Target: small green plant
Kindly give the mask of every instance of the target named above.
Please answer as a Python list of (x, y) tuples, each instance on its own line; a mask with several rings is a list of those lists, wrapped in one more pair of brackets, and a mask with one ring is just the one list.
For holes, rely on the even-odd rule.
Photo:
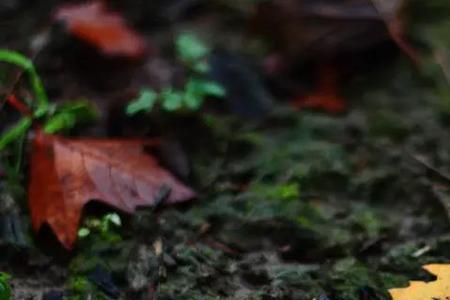
[(34, 97), (27, 99), (20, 100), (13, 94), (2, 95), (11, 106), (17, 109), (22, 116), (16, 123), (11, 126), (4, 132), (0, 134), (0, 151), (9, 148), (11, 151), (2, 152), (0, 158), (0, 164), (6, 175), (5, 186), (8, 191), (17, 196), (21, 196), (25, 193), (23, 189), (21, 168), (27, 133), (30, 128), (34, 125), (45, 132), (51, 134), (71, 129), (76, 125), (82, 122), (86, 122), (98, 118), (99, 113), (95, 107), (89, 102), (85, 100), (81, 100), (73, 101), (58, 105), (50, 103), (41, 79), (38, 74), (32, 61), (21, 54), (14, 51), (0, 49), (0, 62), (14, 65), (22, 69), (29, 78), (29, 85), (33, 91)]
[(66, 298), (69, 300), (74, 300), (95, 299), (104, 300), (111, 299), (102, 292), (90, 281), (84, 276), (75, 276), (70, 278), (68, 284), (68, 288), (70, 292), (69, 296)]
[(121, 241), (121, 236), (114, 232), (115, 228), (121, 227), (122, 223), (119, 215), (115, 213), (110, 213), (105, 215), (101, 218), (90, 218), (85, 221), (85, 225), (79, 229), (78, 234), (79, 238), (85, 239), (93, 235), (98, 236), (103, 240), (110, 242)]
[(126, 268), (128, 253), (124, 246), (129, 241), (124, 241), (122, 231), (119, 231), (122, 225), (122, 221), (120, 217), (117, 213), (108, 213), (101, 216), (85, 218), (81, 227), (78, 232), (79, 242), (79, 247), (76, 256), (71, 260), (69, 268), (69, 275), (67, 283), (69, 294), (67, 300), (102, 299), (111, 299), (99, 285), (91, 280), (90, 274), (98, 267), (105, 269), (112, 273), (117, 272), (122, 272)]
[(204, 74), (209, 71), (210, 67), (207, 61), (207, 58), (210, 53), (210, 49), (199, 39), (195, 35), (187, 33), (181, 33), (177, 38), (175, 42), (176, 52), (177, 56), (182, 63), (188, 68), (200, 74)]
[(69, 268), (69, 276), (67, 284), (69, 291), (68, 300), (99, 299), (111, 299), (100, 286), (91, 280), (89, 276), (98, 266), (112, 273), (116, 272), (123, 273), (127, 265), (128, 248), (123, 246), (130, 243), (123, 239), (122, 231), (119, 231), (122, 225), (122, 221), (119, 215), (115, 213), (108, 213), (102, 216), (86, 218), (78, 232), (80, 246), (75, 257), (71, 261)]
[(185, 33), (179, 35), (175, 42), (176, 53), (177, 57), (187, 70), (188, 76), (183, 89), (175, 89), (172, 87), (163, 88), (159, 93), (151, 89), (143, 89), (138, 97), (128, 105), (126, 111), (128, 115), (134, 115), (140, 112), (151, 112), (157, 104), (164, 110), (170, 112), (183, 110), (194, 111), (199, 109), (202, 105), (206, 97), (210, 96), (219, 98), (223, 98), (226, 94), (224, 89), (219, 83), (207, 79), (206, 76), (209, 71), (210, 67), (207, 60), (210, 50), (205, 44), (194, 35)]
[(12, 290), (9, 284), (10, 277), (8, 274), (0, 272), (0, 300), (7, 300), (11, 299)]
[[(21, 140), (36, 119), (42, 125), (42, 129), (47, 133), (54, 133), (73, 128), (77, 123), (94, 119), (98, 117), (98, 112), (94, 106), (89, 102), (84, 100), (80, 100), (66, 103), (62, 105), (51, 104), (48, 99), (43, 83), (36, 70), (32, 61), (18, 52), (7, 50), (0, 50), (0, 62), (12, 64), (21, 68), (28, 75), (31, 87), (34, 94), (34, 99), (25, 99), (23, 103), (17, 100), (9, 102), (18, 109), (23, 115), (19, 121), (7, 131), (0, 136), (0, 151), (12, 143)], [(5, 95), (9, 97), (13, 95)]]

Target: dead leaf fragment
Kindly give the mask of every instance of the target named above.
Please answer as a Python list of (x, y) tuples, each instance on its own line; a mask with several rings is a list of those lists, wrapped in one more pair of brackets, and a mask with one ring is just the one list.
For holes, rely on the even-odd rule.
[(65, 23), (70, 33), (82, 40), (95, 46), (106, 55), (115, 56), (115, 55), (133, 58), (138, 58), (144, 53), (145, 43), (141, 36), (128, 26), (122, 16), (115, 12), (108, 11), (102, 1), (92, 1), (84, 4), (70, 5), (64, 5), (58, 8), (55, 13), (55, 19)]
[(429, 282), (413, 281), (410, 282), (410, 286), (405, 288), (400, 288), (390, 289), (389, 292), (393, 300), (425, 300), (450, 299), (450, 264), (431, 264), (423, 266), (423, 268), (432, 274), (437, 276), (436, 281)]
[(158, 164), (156, 159), (144, 152), (144, 146), (148, 145), (150, 141), (135, 140), (131, 141), (113, 140), (73, 140), (54, 135), (49, 135), (38, 132), (33, 141), (33, 148), (31, 158), (31, 169), (29, 191), (29, 205), (31, 213), (33, 227), (37, 232), (45, 222), (51, 227), (62, 244), (68, 249), (72, 248), (77, 236), (78, 227), (84, 205), (94, 199), (125, 212), (131, 213), (139, 206), (149, 206), (154, 205), (163, 190), (170, 190), (165, 203), (181, 202), (194, 197), (195, 193)]

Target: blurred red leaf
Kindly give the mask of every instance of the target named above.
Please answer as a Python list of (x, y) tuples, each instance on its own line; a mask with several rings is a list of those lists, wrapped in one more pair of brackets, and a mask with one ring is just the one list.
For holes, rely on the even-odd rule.
[(144, 146), (154, 146), (156, 142), (141, 140), (73, 140), (54, 135), (48, 135), (39, 131), (33, 141), (33, 148), (31, 158), (31, 169), (29, 191), (29, 203), (34, 231), (38, 231), (45, 222), (50, 226), (60, 241), (66, 248), (71, 249), (76, 239), (79, 224), (84, 205), (93, 199), (128, 213), (132, 212), (139, 206), (149, 206), (154, 205), (162, 191), (167, 188), (171, 191), (164, 203), (174, 203), (184, 201), (194, 197), (195, 193), (189, 188), (184, 185), (166, 170), (160, 166), (155, 158), (144, 152)]
[(74, 5), (65, 5), (61, 6), (56, 10), (55, 15), (56, 20), (65, 22), (69, 32), (84, 41), (93, 45), (106, 55), (115, 55), (124, 56), (132, 58), (138, 58), (144, 53), (145, 43), (141, 36), (128, 26), (123, 18), (119, 13), (108, 11), (102, 1), (92, 1), (87, 3)]
[(305, 97), (301, 97), (300, 99), (294, 101), (292, 105), (298, 109), (305, 108), (322, 110), (329, 113), (334, 114), (342, 113), (346, 111), (347, 107), (346, 101), (335, 94), (329, 94), (321, 92), (309, 95)]
[(294, 108), (300, 109), (305, 108), (316, 109), (325, 111), (334, 114), (345, 112), (347, 108), (347, 101), (339, 95), (338, 78), (337, 70), (331, 66), (322, 66), (319, 71), (319, 77), (316, 89), (313, 92), (306, 96), (302, 96), (294, 100), (291, 104)]

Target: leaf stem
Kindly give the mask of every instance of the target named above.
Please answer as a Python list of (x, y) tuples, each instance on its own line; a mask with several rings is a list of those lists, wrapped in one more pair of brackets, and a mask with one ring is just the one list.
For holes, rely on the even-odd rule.
[(0, 61), (12, 64), (17, 66), (21, 68), (28, 74), (29, 78), (30, 84), (36, 97), (37, 103), (37, 107), (34, 113), (35, 117), (41, 117), (46, 114), (48, 109), (49, 103), (47, 95), (41, 79), (38, 74), (36, 70), (32, 61), (28, 58), (21, 54), (17, 52), (3, 49), (0, 49)]
[(25, 103), (17, 99), (17, 97), (13, 94), (7, 96), (6, 101), (9, 104), (13, 107), (18, 111), (25, 115), (25, 116), (32, 117), (32, 113)]

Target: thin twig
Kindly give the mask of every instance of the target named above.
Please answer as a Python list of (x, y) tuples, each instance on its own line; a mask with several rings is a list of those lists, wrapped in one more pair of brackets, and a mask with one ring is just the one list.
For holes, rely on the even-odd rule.
[(409, 155), (410, 157), (423, 166), (428, 170), (432, 171), (433, 173), (442, 179), (450, 183), (450, 175), (446, 173), (443, 172), (432, 165), (428, 162), (427, 162), (425, 158), (418, 155), (410, 154)]
[(17, 98), (15, 94), (11, 94), (6, 97), (6, 102), (10, 104), (13, 107), (19, 112), (26, 116), (31, 117), (32, 117), (33, 113), (32, 112), (26, 104)]
[(433, 55), (436, 61), (440, 67), (445, 77), (448, 84), (450, 85), (450, 63), (448, 55), (446, 55), (445, 51), (442, 49), (437, 49), (433, 51)]
[(0, 106), (0, 112), (4, 107), (7, 102), (8, 104), (8, 96), (14, 94), (22, 79), (25, 72), (24, 70), (20, 70), (16, 76), (16, 77), (12, 85), (9, 90), (5, 93), (6, 97), (1, 101)]

